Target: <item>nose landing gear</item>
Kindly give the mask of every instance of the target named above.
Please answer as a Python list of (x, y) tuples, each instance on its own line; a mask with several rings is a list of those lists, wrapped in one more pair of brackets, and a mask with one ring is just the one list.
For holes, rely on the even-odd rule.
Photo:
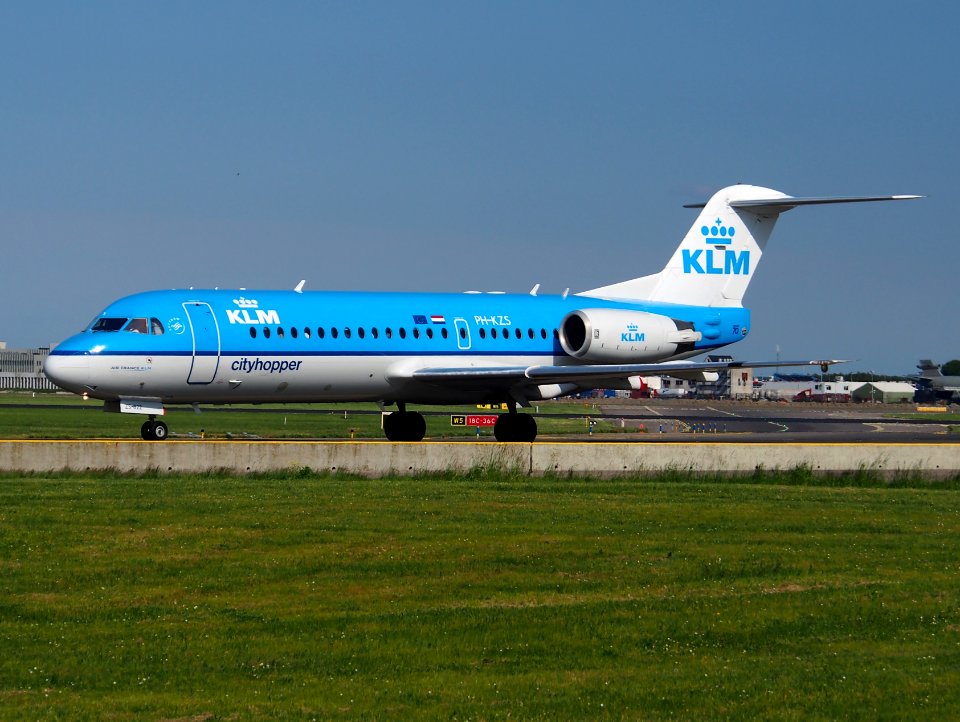
[(144, 422), (141, 428), (141, 438), (145, 440), (154, 440), (161, 441), (166, 439), (168, 435), (168, 426), (162, 421), (158, 421), (151, 415), (148, 421)]

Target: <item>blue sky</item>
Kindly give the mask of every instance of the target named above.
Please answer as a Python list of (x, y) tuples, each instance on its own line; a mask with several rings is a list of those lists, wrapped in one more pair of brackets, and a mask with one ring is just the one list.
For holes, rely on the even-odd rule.
[(680, 206), (736, 182), (764, 185), (795, 195), (920, 193), (920, 202), (797, 209), (782, 217), (745, 300), (754, 313), (751, 337), (731, 349), (741, 359), (823, 357), (858, 359), (848, 368), (910, 374), (920, 356), (943, 362), (960, 356), (960, 249), (956, 229), (960, 114), (955, 43), (960, 7), (952, 3), (670, 3), (558, 2), (173, 2), (5, 3), (0, 6), (0, 294), (4, 310), (0, 338), (13, 347), (49, 344), (79, 329), (113, 299), (139, 290), (194, 286), (291, 288), (303, 277), (308, 289), (485, 290), (560, 292), (587, 289), (660, 270), (696, 215)]

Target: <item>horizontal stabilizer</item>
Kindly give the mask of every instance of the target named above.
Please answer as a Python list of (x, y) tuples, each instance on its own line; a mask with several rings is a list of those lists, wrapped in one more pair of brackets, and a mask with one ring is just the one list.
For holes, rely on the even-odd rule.
[[(762, 212), (766, 211), (780, 213), (799, 206), (865, 202), (869, 202), (918, 199), (924, 197), (919, 195), (889, 195), (887, 196), (848, 196), (826, 197), (785, 197), (779, 198), (734, 200), (729, 202), (729, 207), (749, 209), (753, 212)], [(683, 208), (702, 208), (706, 207), (706, 202), (692, 204), (685, 204)]]

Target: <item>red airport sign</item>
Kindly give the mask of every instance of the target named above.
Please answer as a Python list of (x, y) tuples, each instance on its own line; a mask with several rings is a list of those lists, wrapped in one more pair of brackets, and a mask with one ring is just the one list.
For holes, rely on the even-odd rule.
[(498, 418), (498, 415), (482, 414), (472, 414), (468, 415), (451, 415), (451, 426), (460, 426), (477, 427), (475, 426), (487, 427), (494, 426)]

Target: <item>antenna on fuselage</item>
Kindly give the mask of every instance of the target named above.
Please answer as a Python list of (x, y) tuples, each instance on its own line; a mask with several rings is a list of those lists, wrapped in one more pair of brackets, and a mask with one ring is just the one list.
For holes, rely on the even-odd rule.
[(529, 293), (532, 296), (537, 296), (537, 294), (541, 284), (537, 282), (533, 287)]
[(298, 293), (302, 293), (303, 288), (305, 284), (305, 279), (303, 279), (295, 286), (294, 291)]

